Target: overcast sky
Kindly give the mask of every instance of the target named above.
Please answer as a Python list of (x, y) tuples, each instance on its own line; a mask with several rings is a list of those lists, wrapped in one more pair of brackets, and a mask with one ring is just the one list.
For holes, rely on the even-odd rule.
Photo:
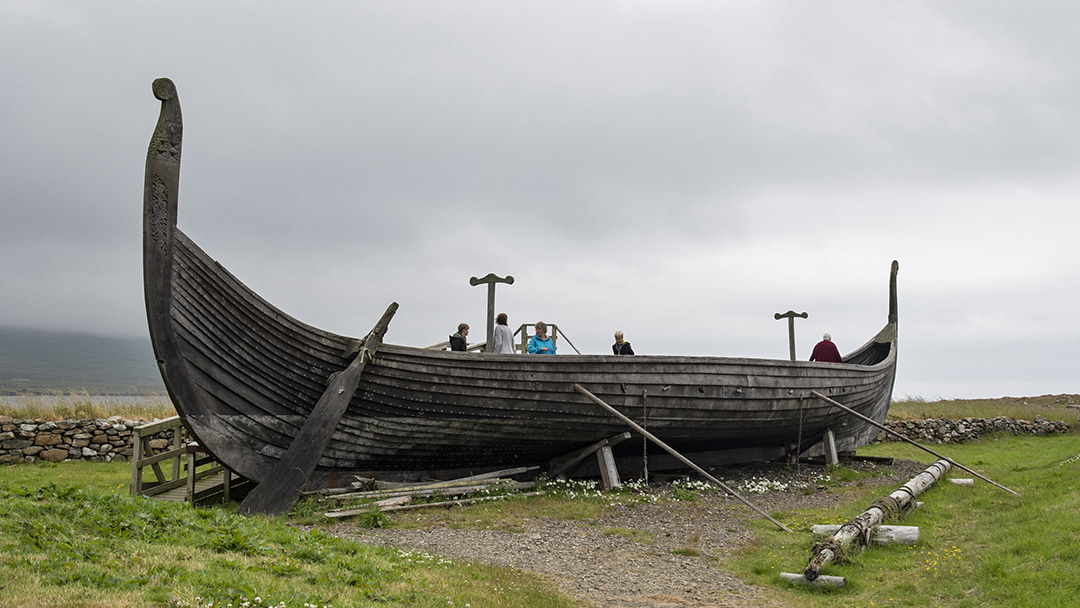
[(803, 359), (826, 330), (846, 354), (872, 337), (887, 320), (889, 263), (899, 260), (900, 345), (896, 395), (934, 399), (1080, 393), (1080, 265), (1076, 246), (1080, 215), (1080, 4), (1073, 2), (728, 2), (687, 0), (606, 2), (195, 2), (3, 0), (0, 17), (0, 324), (146, 337), (141, 270), (141, 205), (145, 153), (160, 108), (150, 89), (153, 78), (170, 77), (178, 88), (185, 122), (179, 226), (213, 257), (274, 304), (304, 322), (349, 336), (364, 335), (392, 300), (401, 304), (386, 341), (421, 346), (445, 340), (463, 320), (483, 339), (487, 288), (469, 286), (471, 276), (512, 274), (517, 282), (496, 292), (513, 325), (540, 320), (557, 324), (583, 353), (609, 353), (613, 330), (622, 329), (638, 353), (787, 358), (787, 323), (772, 316), (791, 309), (810, 315), (796, 324), (798, 356)]

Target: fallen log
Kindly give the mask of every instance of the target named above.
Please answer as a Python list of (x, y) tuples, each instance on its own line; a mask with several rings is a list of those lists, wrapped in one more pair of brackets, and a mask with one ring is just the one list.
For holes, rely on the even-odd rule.
[[(887, 545), (894, 544), (913, 545), (917, 544), (920, 536), (920, 529), (916, 526), (903, 526), (881, 525), (874, 530), (871, 542), (877, 545)], [(834, 536), (842, 526), (838, 524), (820, 524), (812, 526), (812, 533), (815, 541)]]
[(821, 570), (825, 565), (844, 555), (852, 546), (867, 545), (870, 541), (876, 528), (888, 517), (900, 515), (914, 506), (915, 498), (942, 478), (951, 467), (951, 463), (946, 460), (938, 460), (888, 496), (878, 500), (863, 513), (843, 525), (831, 539), (815, 544), (812, 550), (812, 556), (803, 574), (804, 579), (812, 581), (820, 576)]
[(833, 576), (821, 575), (812, 581), (808, 580), (801, 574), (789, 573), (780, 573), (781, 579), (789, 582), (817, 586), (846, 587), (846, 578)]

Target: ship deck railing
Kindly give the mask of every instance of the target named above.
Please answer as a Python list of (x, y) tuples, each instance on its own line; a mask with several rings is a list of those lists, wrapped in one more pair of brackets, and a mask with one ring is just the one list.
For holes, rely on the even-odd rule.
[[(534, 324), (523, 324), (513, 333), (518, 342), (514, 344), (514, 348), (519, 354), (523, 354), (527, 353), (528, 340), (535, 334), (534, 330), (531, 334), (529, 329), (534, 327)], [(578, 355), (582, 354), (569, 339), (564, 332), (560, 332), (557, 324), (548, 324), (550, 336), (557, 351), (558, 346), (557, 342), (560, 336), (570, 345)], [(482, 352), (486, 351), (487, 341), (467, 345), (467, 351), (472, 352)], [(425, 349), (434, 350), (447, 350), (451, 344), (448, 340), (425, 347)]]

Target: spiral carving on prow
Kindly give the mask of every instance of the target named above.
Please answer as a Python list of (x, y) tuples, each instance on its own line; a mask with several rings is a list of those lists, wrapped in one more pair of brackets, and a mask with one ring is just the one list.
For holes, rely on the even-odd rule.
[(174, 83), (168, 78), (158, 78), (153, 81), (152, 86), (155, 97), (160, 100), (165, 101), (174, 98), (176, 95), (176, 89)]
[(156, 98), (162, 101), (159, 119), (149, 146), (148, 154), (150, 158), (179, 163), (180, 159), (182, 136), (182, 116), (176, 88), (173, 82), (167, 78), (159, 78), (153, 81), (152, 89)]

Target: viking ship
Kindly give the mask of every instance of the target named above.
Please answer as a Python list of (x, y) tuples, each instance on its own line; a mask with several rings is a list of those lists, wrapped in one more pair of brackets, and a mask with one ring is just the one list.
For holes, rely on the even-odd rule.
[(147, 316), (155, 354), (170, 397), (186, 427), (200, 444), (233, 472), (260, 483), (298, 457), (311, 462), (309, 478), (363, 471), (421, 471), (539, 465), (625, 431), (624, 424), (573, 388), (580, 385), (683, 453), (731, 453), (762, 461), (810, 448), (831, 431), (838, 450), (852, 450), (871, 441), (879, 431), (869, 423), (810, 394), (814, 390), (879, 423), (885, 420), (891, 400), (897, 357), (896, 261), (891, 266), (888, 321), (878, 334), (839, 363), (693, 356), (525, 355), (453, 352), (381, 343), (395, 304), (366, 338), (338, 335), (304, 324), (273, 306), (238, 280), (176, 227), (182, 131), (181, 109), (173, 81), (159, 78), (152, 86), (162, 110), (147, 153), (144, 199), (144, 275)]

